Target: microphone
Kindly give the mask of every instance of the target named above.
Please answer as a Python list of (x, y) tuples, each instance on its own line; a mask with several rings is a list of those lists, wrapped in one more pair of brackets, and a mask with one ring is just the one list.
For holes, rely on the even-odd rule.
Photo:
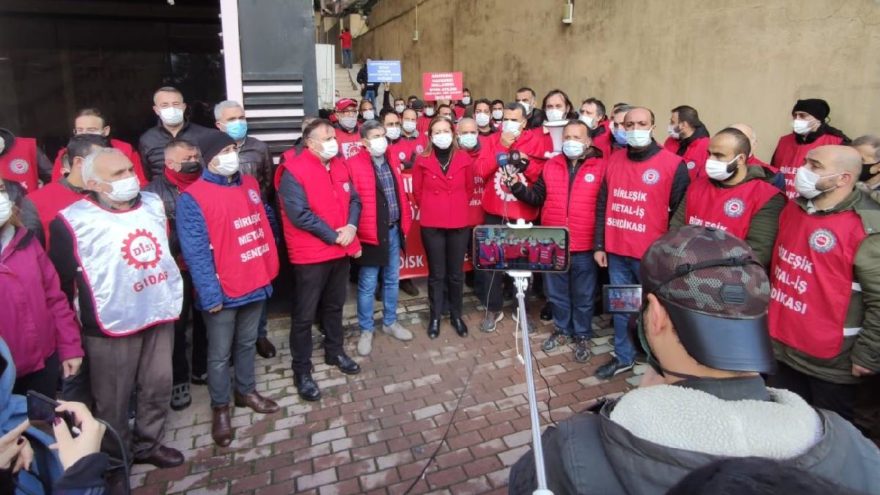
[(496, 154), (496, 162), (500, 168), (504, 169), (508, 164), (509, 163), (508, 154), (505, 152), (499, 152), (497, 153)]

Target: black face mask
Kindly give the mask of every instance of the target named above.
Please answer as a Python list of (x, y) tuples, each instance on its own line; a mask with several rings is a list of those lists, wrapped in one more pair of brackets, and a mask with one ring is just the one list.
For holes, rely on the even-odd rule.
[(181, 162), (181, 166), (180, 173), (185, 174), (193, 174), (198, 172), (201, 170), (201, 166), (200, 162), (196, 161), (189, 161), (187, 162)]

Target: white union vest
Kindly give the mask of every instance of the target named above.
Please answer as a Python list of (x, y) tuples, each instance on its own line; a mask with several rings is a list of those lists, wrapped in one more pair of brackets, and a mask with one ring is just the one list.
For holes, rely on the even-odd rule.
[(97, 322), (102, 332), (110, 336), (118, 337), (132, 334), (155, 325), (176, 320), (181, 313), (183, 289), (182, 278), (176, 263), (170, 253), (163, 203), (157, 195), (142, 191), (140, 207), (126, 211), (109, 211), (86, 199), (80, 200), (60, 212), (74, 240), (75, 255), (83, 271), (84, 280), (90, 289)]

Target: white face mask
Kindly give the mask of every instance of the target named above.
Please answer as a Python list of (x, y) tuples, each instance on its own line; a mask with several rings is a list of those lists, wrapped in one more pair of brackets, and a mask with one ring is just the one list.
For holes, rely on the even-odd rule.
[(484, 127), (489, 125), (490, 119), (490, 115), (486, 113), (477, 113), (474, 118), (476, 123), (477, 123), (478, 127)]
[(4, 226), (8, 222), (11, 217), (13, 209), (13, 203), (5, 192), (0, 192), (0, 227)]
[(444, 150), (449, 148), (452, 144), (453, 138), (451, 133), (443, 133), (439, 134), (432, 135), (432, 144), (438, 148)]
[(594, 127), (594, 118), (590, 116), (583, 114), (579, 116), (579, 120), (585, 124), (586, 124), (589, 129), (593, 129)]
[(572, 140), (568, 140), (563, 142), (562, 150), (565, 156), (570, 159), (574, 159), (580, 157), (584, 152), (585, 148), (585, 144), (579, 141)]
[(397, 140), (400, 136), (401, 132), (401, 128), (399, 127), (385, 127), (386, 133), (386, 137), (392, 141)]
[(388, 146), (388, 140), (383, 136), (379, 137), (373, 138), (369, 140), (369, 148), (370, 152), (373, 157), (380, 157), (384, 155), (386, 151)]
[(563, 120), (564, 116), (564, 111), (560, 109), (549, 109), (545, 112), (548, 121), (553, 122)]
[(433, 107), (429, 107), (425, 109), (425, 115), (428, 117), (433, 117), (435, 113), (435, 109)]
[(792, 128), (795, 133), (801, 135), (805, 135), (809, 133), (811, 126), (811, 122), (807, 120), (801, 119), (794, 119), (792, 122)]
[(328, 160), (334, 157), (338, 154), (339, 150), (338, 143), (335, 138), (331, 140), (322, 142), (322, 150), (319, 154), (323, 159)]
[(736, 162), (740, 155), (736, 155), (730, 162), (725, 162), (708, 158), (705, 164), (705, 171), (708, 177), (717, 181), (723, 181), (733, 176), (736, 170), (735, 166), (731, 171), (730, 165)]
[(516, 121), (503, 121), (502, 126), (502, 131), (506, 133), (510, 133), (515, 136), (519, 136), (520, 132), (520, 122)]
[(833, 174), (826, 176), (822, 176), (803, 166), (797, 169), (795, 177), (795, 188), (799, 195), (807, 199), (812, 199), (824, 193), (834, 190), (836, 186), (830, 188), (825, 190), (818, 190), (817, 185), (819, 180), (826, 178), (834, 177), (841, 174)]
[(677, 130), (675, 125), (671, 124), (670, 123), (667, 129), (667, 132), (669, 136), (675, 139), (679, 139), (680, 137), (680, 132)]
[(178, 125), (183, 122), (184, 114), (183, 109), (175, 107), (160, 108), (160, 118), (164, 124), (173, 126)]
[(476, 133), (466, 133), (458, 136), (459, 145), (463, 148), (468, 150), (472, 149), (476, 147), (478, 143), (478, 138)]
[(626, 131), (627, 139), (627, 144), (630, 146), (639, 148), (644, 147), (650, 144), (652, 138), (650, 129), (634, 129)]
[(531, 108), (530, 103), (526, 102), (518, 102), (524, 107), (525, 111), (525, 114), (527, 114), (530, 112)]
[(135, 175), (128, 178), (119, 180), (112, 182), (103, 182), (110, 185), (112, 189), (110, 192), (104, 193), (109, 199), (115, 202), (128, 202), (134, 199), (140, 192), (140, 187), (138, 179)]
[(402, 125), (403, 130), (407, 133), (413, 133), (415, 130), (416, 132), (417, 124), (415, 121), (404, 121), (403, 120)]
[(375, 118), (375, 114), (373, 110), (365, 110), (362, 114), (364, 120), (372, 120)]
[(339, 118), (340, 125), (344, 128), (348, 130), (354, 129), (357, 125), (357, 117), (347, 116)]
[(401, 114), (405, 111), (406, 107), (403, 105), (396, 105), (395, 108), (394, 107), (396, 113)]
[(237, 151), (231, 151), (226, 153), (217, 155), (217, 164), (214, 166), (218, 174), (228, 177), (233, 175), (239, 171), (239, 157)]
[(469, 96), (464, 96), (463, 98), (462, 96), (461, 103), (464, 105), (469, 105), (471, 102), (471, 97)]
[(493, 110), (492, 113), (492, 118), (497, 121), (497, 120), (501, 120), (503, 117), (503, 110)]

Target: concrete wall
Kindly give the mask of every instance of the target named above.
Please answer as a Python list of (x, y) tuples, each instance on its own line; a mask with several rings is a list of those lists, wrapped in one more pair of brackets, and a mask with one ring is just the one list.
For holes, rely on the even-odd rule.
[[(370, 31), (355, 41), (355, 52), (375, 58), (403, 60), (404, 83), (391, 88), (398, 94), (421, 94), (421, 72), (459, 70), (475, 97), (499, 97), (510, 101), (517, 86), (530, 85), (540, 96), (557, 87), (565, 90), (574, 101), (597, 95), (609, 106), (620, 100), (648, 106), (657, 113), (657, 140), (665, 139), (669, 109), (685, 103), (697, 108), (711, 132), (738, 120), (753, 124), (759, 136), (758, 155), (768, 161), (779, 135), (790, 132), (790, 109), (797, 98), (822, 97), (831, 104), (831, 123), (853, 137), (870, 132), (880, 133), (880, 126), (869, 122), (880, 106), (880, 29), (880, 0), (575, 0), (573, 25), (561, 24), (564, 0), (386, 0), (379, 2), (370, 15)], [(416, 25), (416, 2), (420, 41), (411, 41)]]

